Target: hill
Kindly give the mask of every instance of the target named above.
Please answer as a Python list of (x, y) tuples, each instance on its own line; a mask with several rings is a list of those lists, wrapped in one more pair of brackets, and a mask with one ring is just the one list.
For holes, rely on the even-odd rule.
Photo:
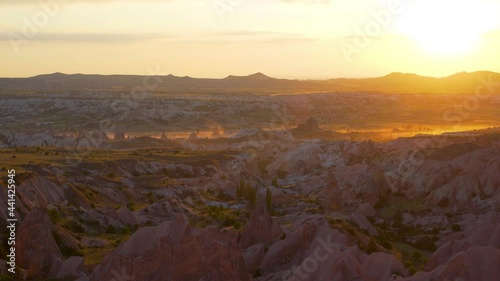
[[(257, 73), (246, 76), (235, 76), (231, 75), (222, 79), (194, 78), (186, 76), (182, 77), (172, 75), (158, 76), (155, 80), (160, 82), (156, 89), (160, 91), (165, 90), (185, 91), (242, 90), (242, 89), (260, 91), (268, 90), (275, 91), (323, 91), (356, 92), (409, 93), (474, 93), (477, 87), (489, 82), (500, 81), (500, 73), (483, 71), (470, 73), (463, 72), (442, 78), (428, 77), (405, 73), (392, 73), (383, 77), (359, 79), (343, 78), (324, 80), (296, 80), (272, 78), (262, 73)], [(124, 90), (143, 85), (145, 76), (135, 75), (98, 75), (54, 73), (25, 78), (0, 78), (0, 92), (63, 90)], [(156, 82), (151, 79), (150, 84)]]

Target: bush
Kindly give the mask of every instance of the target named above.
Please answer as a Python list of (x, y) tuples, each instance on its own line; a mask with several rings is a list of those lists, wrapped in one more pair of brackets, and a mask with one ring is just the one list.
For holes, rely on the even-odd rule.
[(279, 187), (279, 185), (277, 177), (275, 177), (277, 176), (273, 177), (272, 184), (271, 182), (272, 186), (273, 186), (277, 188)]
[(434, 252), (436, 249), (436, 247), (434, 243), (436, 237), (423, 237), (419, 239), (412, 245), (416, 248), (421, 250), (425, 250), (430, 252)]
[(49, 217), (54, 224), (58, 222), (60, 218), (58, 211), (55, 209), (49, 209), (51, 210), (47, 210), (47, 213)]
[(130, 203), (127, 203), (126, 207), (131, 211), (135, 211), (135, 208), (132, 202), (128, 202)]
[(383, 241), (379, 241), (382, 246), (386, 249), (390, 249), (388, 250), (392, 249), (392, 244), (389, 242), (385, 240), (381, 240)]
[(286, 237), (286, 233), (283, 233), (280, 238), (282, 240), (284, 240)]
[(78, 233), (83, 233), (85, 230), (83, 226), (79, 223), (73, 220), (72, 220), (67, 223), (67, 228), (72, 231)]
[(461, 226), (457, 224), (453, 224), (451, 227), (452, 231), (455, 232), (461, 231)]
[(268, 212), (271, 214), (273, 213), (272, 198), (272, 193), (270, 189), (268, 187), (266, 190), (266, 204)]
[(414, 261), (421, 261), (422, 257), (422, 253), (420, 251), (416, 251), (413, 253), (413, 257), (412, 257)]
[(108, 234), (116, 234), (116, 230), (114, 226), (113, 225), (109, 225), (108, 227), (107, 225), (106, 232)]
[(388, 202), (387, 198), (381, 196), (378, 201), (374, 206), (374, 208), (378, 210), (383, 208), (384, 207), (385, 207)]
[(378, 250), (378, 248), (374, 239), (372, 238), (371, 238), (367, 246), (367, 252), (370, 253), (377, 252)]

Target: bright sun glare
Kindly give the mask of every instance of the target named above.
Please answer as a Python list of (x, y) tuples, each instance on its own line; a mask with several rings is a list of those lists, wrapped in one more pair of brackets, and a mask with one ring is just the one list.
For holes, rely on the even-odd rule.
[(477, 0), (446, 0), (434, 1), (422, 0), (414, 3), (408, 12), (406, 17), (402, 22), (402, 31), (408, 36), (419, 44), (425, 51), (438, 55), (458, 55), (465, 54), (473, 50), (478, 44), (483, 33), (487, 32), (489, 25), (490, 17), (488, 8), (483, 1)]

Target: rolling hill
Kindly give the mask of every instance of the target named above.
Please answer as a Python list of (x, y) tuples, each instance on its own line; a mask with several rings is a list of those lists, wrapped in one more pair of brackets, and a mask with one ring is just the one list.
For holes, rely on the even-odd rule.
[[(149, 80), (149, 84), (154, 84), (156, 80), (160, 82), (155, 89), (159, 91), (165, 90), (186, 91), (215, 91), (219, 90), (228, 91), (234, 90), (267, 91), (323, 91), (356, 92), (410, 93), (474, 93), (478, 87), (485, 84), (489, 82), (500, 83), (500, 73), (484, 71), (471, 73), (463, 72), (442, 78), (428, 77), (405, 73), (392, 73), (383, 77), (358, 79), (348, 78), (341, 78), (325, 80), (301, 80), (279, 79), (273, 78), (261, 73), (257, 73), (246, 76), (235, 76), (231, 75), (222, 79), (194, 78), (186, 76), (182, 77), (172, 75), (160, 76)], [(135, 75), (98, 75), (53, 73), (26, 78), (0, 78), (0, 92), (39, 91), (56, 90), (60, 91), (67, 90), (124, 90), (143, 85), (145, 76)], [(494, 92), (498, 94), (498, 89)]]

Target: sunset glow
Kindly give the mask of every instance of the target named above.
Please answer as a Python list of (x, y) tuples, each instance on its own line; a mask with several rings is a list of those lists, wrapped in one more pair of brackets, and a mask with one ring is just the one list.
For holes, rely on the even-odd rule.
[[(197, 77), (224, 77), (230, 74), (243, 75), (259, 71), (277, 77), (292, 78), (370, 77), (383, 75), (395, 71), (416, 73), (431, 76), (446, 76), (457, 72), (483, 70), (500, 71), (499, 61), (491, 59), (500, 47), (499, 1), (480, 0), (406, 1), (389, 0), (385, 1), (308, 1), (263, 0), (247, 1), (206, 0), (180, 1), (91, 1), (87, 0), (75, 1), (50, 0), (44, 1), (5, 1), (0, 1), (0, 58), (2, 62), (0, 77), (22, 77), (54, 72), (75, 73), (93, 73), (97, 69), (104, 74), (120, 73), (129, 74), (145, 73), (147, 67), (160, 65), (164, 74), (187, 75)], [(381, 22), (373, 14), (384, 14), (390, 5), (397, 5), (402, 10)], [(347, 58), (342, 46), (350, 46), (353, 55)], [(66, 5), (54, 6), (54, 3), (70, 3)], [(366, 35), (366, 28), (371, 28), (370, 34)]]
[(478, 51), (473, 49), (481, 47), (480, 42), (485, 33), (494, 28), (494, 20), (495, 18), (491, 4), (487, 4), (480, 1), (453, 1), (449, 0), (437, 1), (424, 1), (416, 2), (408, 14), (407, 18), (401, 20), (402, 32), (418, 43), (424, 50), (433, 54), (442, 56), (453, 55), (461, 55), (475, 51)]

